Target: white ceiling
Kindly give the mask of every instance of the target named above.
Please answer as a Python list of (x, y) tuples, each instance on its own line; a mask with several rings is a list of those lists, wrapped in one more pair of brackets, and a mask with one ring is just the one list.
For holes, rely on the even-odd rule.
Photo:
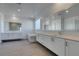
[[(34, 16), (37, 17), (46, 17), (52, 15), (57, 12), (71, 7), (73, 4), (62, 4), (48, 3), (27, 3), (23, 4), (25, 3), (18, 5), (20, 4), (12, 3), (6, 3), (8, 4), (3, 3), (5, 4), (0, 4), (0, 12), (6, 15), (12, 16), (14, 13), (17, 17), (18, 16), (25, 18)], [(19, 13), (17, 10), (19, 7), (21, 10)]]

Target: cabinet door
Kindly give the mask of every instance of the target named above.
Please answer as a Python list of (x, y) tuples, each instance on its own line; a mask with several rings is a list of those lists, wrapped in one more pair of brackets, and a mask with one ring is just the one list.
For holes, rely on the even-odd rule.
[(60, 38), (54, 38), (55, 42), (54, 40), (54, 48), (53, 46), (54, 50), (53, 49), (54, 53), (58, 54), (56, 55), (64, 56), (65, 54), (65, 40)]
[(45, 35), (38, 35), (37, 37), (37, 41), (41, 43), (42, 44), (49, 44), (49, 39), (51, 38)]
[(43, 39), (42, 35), (37, 34), (39, 35), (36, 36), (36, 40), (41, 43), (42, 39)]
[(50, 50), (52, 51), (53, 49), (52, 48), (54, 44), (53, 43), (51, 39), (51, 37), (44, 35), (38, 35), (37, 37), (37, 41), (46, 47)]
[(75, 41), (71, 41), (67, 40), (66, 53), (67, 56), (79, 56), (79, 42)]
[[(53, 37), (47, 36), (46, 35), (42, 37), (45, 37), (43, 39), (46, 45), (45, 45), (49, 50), (53, 51), (54, 45), (54, 41)], [(52, 49), (52, 47), (53, 47), (53, 48)]]
[(62, 55), (61, 56), (65, 55), (65, 40), (63, 39), (50, 37), (50, 36), (43, 35), (39, 35), (37, 41), (44, 45), (46, 47), (50, 50), (58, 55)]

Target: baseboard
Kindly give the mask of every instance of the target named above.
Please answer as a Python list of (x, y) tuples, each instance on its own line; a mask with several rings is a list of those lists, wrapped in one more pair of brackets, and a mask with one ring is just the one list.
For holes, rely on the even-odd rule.
[(37, 41), (37, 43), (38, 43), (44, 47), (51, 52), (53, 52), (51, 53), (55, 56), (59, 56), (58, 55), (49, 49), (48, 48)]
[(12, 40), (8, 39), (10, 40), (2, 40), (2, 43), (7, 42), (19, 41), (23, 40), (21, 39), (10, 39)]

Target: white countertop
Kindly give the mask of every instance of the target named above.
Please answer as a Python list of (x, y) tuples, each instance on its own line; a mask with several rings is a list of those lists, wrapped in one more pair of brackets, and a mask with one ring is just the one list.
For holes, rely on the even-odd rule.
[(79, 36), (69, 35), (59, 35), (61, 36), (57, 36), (55, 37), (62, 38), (68, 40), (72, 40), (79, 41)]
[(79, 41), (79, 35), (68, 34), (64, 34), (60, 35), (57, 33), (52, 33), (54, 32), (50, 33), (47, 33), (43, 32), (45, 33), (42, 32), (38, 34), (40, 34), (49, 36), (53, 37), (64, 38), (62, 39), (72, 40)]

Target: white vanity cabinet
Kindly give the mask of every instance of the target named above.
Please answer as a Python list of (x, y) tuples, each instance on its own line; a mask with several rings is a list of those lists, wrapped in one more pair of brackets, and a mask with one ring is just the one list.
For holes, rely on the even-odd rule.
[(23, 39), (23, 37), (22, 33), (0, 33), (0, 41), (2, 40), (6, 40), (19, 39)]
[(79, 56), (79, 41), (66, 40), (67, 44), (66, 49), (66, 55), (69, 56)]
[(36, 40), (43, 45), (56, 54), (60, 56), (79, 56), (79, 41), (75, 40), (76, 39), (72, 40), (71, 38), (71, 40), (65, 37), (65, 38), (58, 37), (47, 35), (39, 34), (38, 33), (37, 38)]
[(65, 40), (61, 38), (54, 38), (54, 47), (52, 47), (54, 53), (55, 53), (60, 56), (64, 56), (65, 54)]
[(58, 55), (62, 56), (65, 55), (65, 40), (60, 38), (53, 38), (55, 37), (45, 35), (39, 34), (37, 37), (37, 41), (46, 47), (50, 50)]
[(48, 48), (50, 47), (51, 41), (50, 39), (52, 38), (44, 35), (40, 35), (40, 33), (37, 37), (37, 41)]

